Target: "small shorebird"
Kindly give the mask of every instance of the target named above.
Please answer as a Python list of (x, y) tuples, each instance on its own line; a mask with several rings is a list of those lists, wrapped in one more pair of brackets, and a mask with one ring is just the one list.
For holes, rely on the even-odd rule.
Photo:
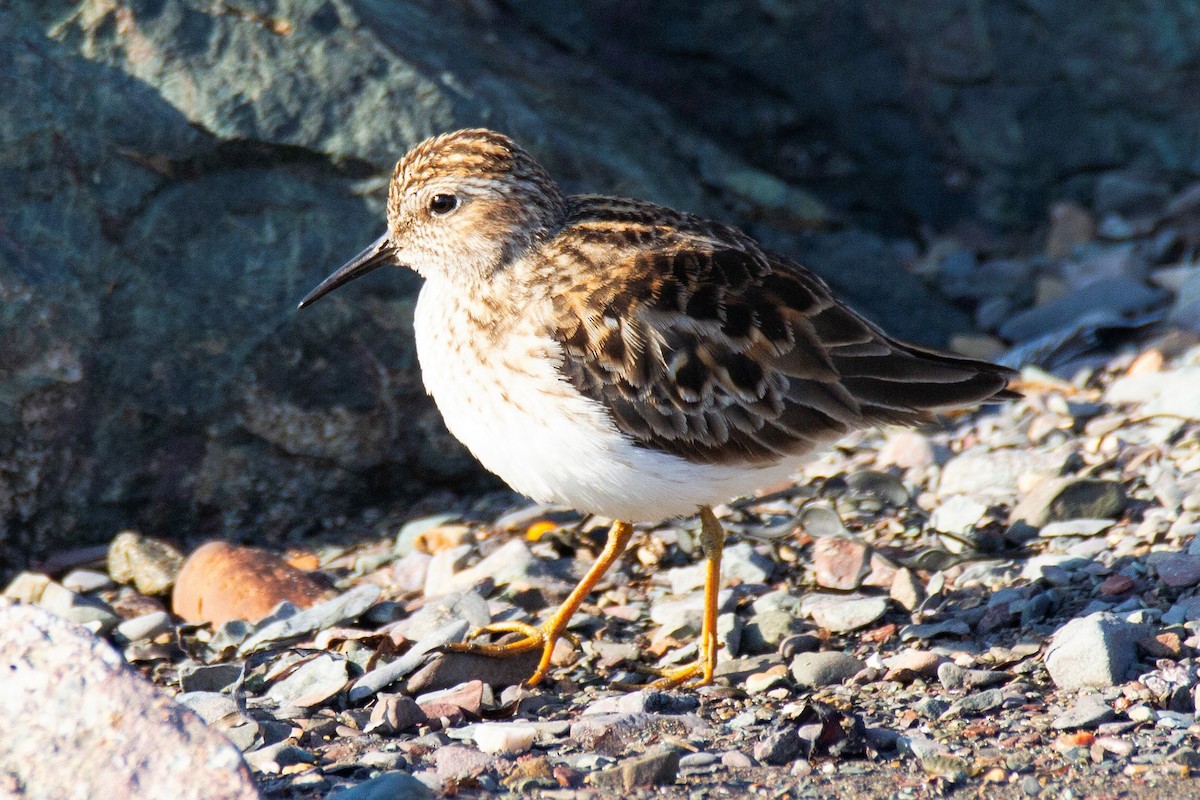
[[(424, 140), (399, 161), (390, 184), (386, 233), (303, 298), (302, 308), (349, 281), (387, 264), (406, 265), (424, 278), (415, 313), (415, 338), (424, 381), (451, 431), (490, 470), (534, 501), (561, 503), (614, 521), (602, 554), (560, 608), (541, 626), (504, 621), (484, 627), (460, 648), (498, 657), (541, 648), (542, 658), (528, 685), (544, 678), (556, 643), (579, 604), (628, 545), (635, 522), (654, 522), (699, 511), (707, 570), (704, 613), (697, 663), (666, 673), (665, 683), (712, 682), (718, 648), (716, 616), (724, 533), (710, 506), (787, 478), (805, 456), (859, 427), (925, 421), (932, 413), (1008, 396), (1008, 369), (897, 341), (839, 301), (821, 279), (787, 257), (768, 252), (736, 228), (647, 202), (599, 196), (566, 196), (542, 167), (512, 140), (489, 130), (464, 130)], [(515, 643), (479, 644), (478, 634), (521, 633)]]

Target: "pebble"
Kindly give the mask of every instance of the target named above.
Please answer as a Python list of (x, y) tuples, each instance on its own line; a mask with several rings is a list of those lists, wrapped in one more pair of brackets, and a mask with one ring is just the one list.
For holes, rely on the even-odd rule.
[(65, 619), (80, 625), (95, 633), (105, 634), (115, 628), (121, 622), (120, 618), (108, 605), (96, 598), (71, 592), (58, 583), (51, 581), (44, 586), (37, 604), (41, 608)]
[(116, 535), (110, 544), (107, 556), (108, 573), (114, 581), (124, 584), (131, 584), (141, 593), (147, 595), (165, 594), (171, 589), (184, 562), (183, 556), (175, 547), (164, 541), (144, 536), (133, 531), (124, 531)]
[(988, 506), (971, 495), (953, 495), (942, 502), (930, 517), (930, 525), (936, 530), (947, 533), (962, 534), (975, 527), (987, 512)]
[(427, 692), (450, 688), (474, 679), (493, 686), (511, 686), (518, 685), (531, 676), (537, 667), (541, 654), (541, 650), (532, 650), (515, 656), (503, 658), (493, 658), (473, 653), (459, 652), (442, 652), (435, 655), (432, 660), (408, 679), (407, 690), (412, 693)]
[(1155, 566), (1155, 571), (1161, 581), (1168, 586), (1174, 588), (1183, 588), (1190, 587), (1200, 584), (1200, 556), (1183, 554), (1171, 556), (1160, 561)]
[(384, 735), (393, 735), (414, 727), (428, 720), (428, 715), (414, 699), (405, 695), (393, 694), (380, 694), (377, 698), (367, 724), (363, 729), (364, 733), (378, 732)]
[(64, 587), (73, 592), (83, 594), (93, 592), (113, 586), (113, 582), (109, 575), (99, 571), (76, 569), (64, 576), (61, 582)]
[(276, 606), (285, 601), (299, 608), (306, 608), (330, 597), (331, 591), (306, 573), (293, 567), (280, 557), (259, 548), (241, 547), (221, 542), (210, 542), (194, 551), (179, 570), (172, 597), (173, 612), (190, 623), (209, 623), (216, 627), (230, 620), (238, 619), (255, 622), (269, 615)]
[(674, 784), (679, 770), (681, 755), (686, 751), (674, 746), (659, 746), (642, 755), (626, 759), (615, 767), (593, 774), (591, 783), (602, 788), (619, 788), (625, 791), (654, 786)]
[(748, 542), (740, 542), (731, 546), (726, 547), (722, 556), (722, 575), (724, 580), (737, 580), (744, 584), (757, 584), (767, 582), (775, 566), (770, 558), (756, 552)]
[(1151, 632), (1147, 626), (1127, 623), (1111, 613), (1100, 612), (1073, 619), (1055, 631), (1043, 658), (1048, 672), (1057, 687), (1066, 690), (1109, 687), (1124, 681), (1134, 662), (1136, 641)]
[(914, 611), (925, 601), (926, 597), (925, 587), (919, 580), (913, 571), (904, 566), (896, 571), (889, 589), (889, 597), (907, 611)]
[(1200, 420), (1200, 393), (1194, 388), (1200, 384), (1200, 365), (1181, 367), (1172, 371), (1122, 377), (1113, 382), (1106, 390), (1104, 396), (1105, 402), (1113, 404), (1140, 404), (1139, 414), (1146, 416), (1163, 415), (1192, 420)]
[(385, 772), (353, 787), (330, 794), (328, 800), (395, 800), (400, 797), (406, 800), (433, 800), (436, 796), (432, 789), (413, 776), (403, 772)]
[(802, 686), (817, 687), (840, 683), (859, 673), (865, 666), (864, 662), (848, 654), (840, 652), (820, 652), (816, 653), (801, 653), (794, 658), (790, 666), (791, 673), (796, 682)]
[(938, 680), (947, 690), (970, 689), (984, 688), (1007, 682), (1012, 678), (1008, 673), (1001, 671), (963, 668), (951, 662), (944, 662), (938, 666), (937, 671)]
[(1041, 528), (1050, 523), (1081, 519), (1098, 520), (1114, 519), (1121, 514), (1127, 502), (1122, 485), (1112, 481), (1084, 478), (1050, 478), (1042, 481), (1020, 501), (1010, 514), (1010, 523), (1021, 522), (1033, 528)]
[(753, 758), (760, 763), (771, 765), (781, 765), (789, 763), (799, 756), (802, 746), (801, 738), (794, 727), (789, 726), (782, 729), (770, 732), (764, 738), (754, 745), (753, 752)]
[(474, 739), (477, 746), (482, 752), (492, 755), (500, 754), (515, 755), (529, 751), (537, 735), (537, 730), (535, 726), (518, 722), (497, 722), (477, 725), (474, 730)]
[(811, 549), (814, 573), (817, 584), (822, 587), (842, 591), (857, 589), (870, 568), (871, 550), (867, 544), (856, 538), (837, 536), (826, 536), (815, 540)]
[(1116, 719), (1116, 714), (1111, 705), (1104, 700), (1100, 695), (1089, 693), (1079, 696), (1069, 710), (1054, 719), (1051, 724), (1053, 728), (1060, 730), (1083, 729), (1094, 729), (1100, 725)]
[(879, 466), (884, 467), (893, 465), (905, 469), (921, 469), (934, 464), (936, 459), (932, 443), (928, 436), (916, 431), (901, 430), (892, 432), (879, 450), (876, 461)]
[(786, 611), (776, 610), (754, 614), (743, 626), (739, 641), (741, 653), (753, 655), (774, 652), (785, 638), (800, 631), (803, 625), (795, 615)]
[(271, 685), (264, 696), (278, 706), (305, 708), (322, 704), (346, 687), (349, 681), (349, 668), (346, 658), (330, 653), (319, 653), (292, 670), (285, 677)]
[(887, 612), (887, 599), (882, 597), (854, 597), (814, 596), (804, 603), (805, 609), (818, 626), (835, 633), (855, 630), (873, 623)]
[(126, 620), (116, 626), (116, 633), (128, 641), (136, 641), (144, 639), (151, 639), (174, 628), (169, 614), (164, 611), (156, 611)]
[(437, 775), (440, 779), (461, 781), (475, 778), (492, 768), (494, 758), (476, 748), (458, 744), (448, 744), (437, 749), (434, 754)]

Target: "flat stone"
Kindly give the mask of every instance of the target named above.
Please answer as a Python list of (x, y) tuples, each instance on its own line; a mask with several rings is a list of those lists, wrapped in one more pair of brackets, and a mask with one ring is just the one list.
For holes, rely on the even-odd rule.
[(803, 627), (801, 621), (792, 613), (780, 610), (755, 613), (745, 624), (742, 629), (739, 644), (741, 654), (754, 655), (774, 652), (785, 638), (800, 631)]
[(882, 597), (852, 597), (816, 596), (805, 602), (805, 609), (818, 626), (832, 632), (844, 632), (861, 628), (873, 623), (886, 613), (888, 600)]
[(1030, 475), (1054, 476), (1059, 473), (1069, 454), (1064, 450), (1048, 451), (1010, 448), (992, 449), (982, 444), (968, 449), (950, 459), (944, 466), (937, 487), (937, 494), (942, 497), (959, 494), (993, 497), (1010, 497), (1017, 495), (1023, 476)]
[(939, 665), (937, 669), (937, 675), (939, 680), (947, 690), (970, 689), (977, 689), (997, 685), (1008, 681), (1012, 678), (1008, 673), (1000, 671), (979, 669), (969, 669), (961, 667), (951, 662), (946, 662)]
[(456, 713), (465, 712), (478, 717), (482, 706), (485, 683), (481, 680), (473, 679), (446, 689), (426, 692), (416, 698), (416, 703), (427, 716), (432, 717), (450, 716)]
[(858, 588), (870, 568), (871, 548), (864, 542), (856, 538), (838, 536), (818, 537), (812, 544), (812, 562), (816, 583), (820, 586), (841, 591), (848, 591)]
[(1155, 564), (1155, 571), (1161, 581), (1172, 588), (1181, 588), (1194, 586), (1200, 583), (1200, 556), (1183, 554), (1177, 554), (1164, 559)]
[(493, 755), (500, 754), (515, 755), (529, 751), (538, 733), (536, 726), (518, 722), (494, 722), (475, 725), (473, 736), (476, 745), (482, 752)]
[(1057, 687), (1066, 690), (1086, 688), (1107, 688), (1125, 680), (1135, 660), (1137, 640), (1151, 632), (1149, 626), (1129, 623), (1108, 612), (1098, 612), (1085, 617), (1072, 619), (1055, 632), (1045, 654), (1044, 661), (1048, 672)]
[(458, 652), (445, 652), (436, 654), (431, 662), (423, 667), (408, 679), (407, 691), (411, 693), (427, 692), (450, 688), (471, 680), (477, 679), (491, 686), (511, 686), (519, 684), (531, 676), (536, 669), (541, 656), (541, 650), (534, 650), (511, 657), (494, 658), (472, 653)]
[(467, 591), (442, 596), (428, 600), (408, 618), (398, 621), (393, 628), (395, 632), (413, 641), (420, 641), (445, 628), (450, 623), (462, 620), (468, 623), (468, 629), (480, 628), (491, 621), (486, 599), (476, 591)]
[(749, 542), (742, 541), (725, 548), (722, 558), (722, 576), (727, 580), (737, 580), (745, 584), (755, 584), (767, 582), (775, 566), (770, 558), (755, 551)]
[(118, 534), (111, 543), (107, 555), (108, 574), (118, 583), (131, 584), (142, 594), (151, 595), (165, 594), (171, 589), (184, 562), (183, 556), (175, 547), (164, 541), (144, 536), (132, 531), (125, 531)]
[(20, 735), (0, 737), (0, 773), (14, 777), (26, 797), (116, 797), (151, 800), (167, 797), (194, 800), (213, 798), (259, 798), (259, 791), (237, 748), (186, 708), (160, 692), (136, 672), (111, 647), (82, 628), (35, 607), (0, 601), (0, 667), (6, 689), (0, 693), (0, 712), (9, 722), (20, 721)]
[(854, 676), (865, 667), (864, 662), (848, 654), (840, 652), (799, 653), (792, 661), (790, 667), (793, 678), (802, 686), (818, 687), (840, 683)]
[(938, 622), (907, 625), (900, 629), (899, 634), (902, 641), (921, 640), (933, 639), (939, 636), (968, 636), (971, 632), (970, 626), (961, 619), (952, 618)]
[(1083, 729), (1093, 729), (1102, 724), (1115, 720), (1117, 715), (1111, 706), (1100, 695), (1089, 693), (1080, 695), (1070, 709), (1055, 719), (1051, 724), (1053, 728), (1060, 730)]
[(701, 702), (694, 694), (643, 689), (634, 692), (597, 699), (584, 708), (583, 714), (637, 714), (641, 713), (662, 714), (682, 714), (698, 711)]
[(385, 772), (350, 788), (329, 794), (329, 800), (396, 800), (400, 798), (407, 800), (433, 800), (436, 796), (433, 790), (411, 774), (396, 772)]
[(1013, 315), (999, 329), (999, 335), (1012, 342), (1024, 342), (1069, 327), (1089, 315), (1094, 315), (1099, 311), (1107, 312), (1114, 319), (1151, 308), (1161, 303), (1167, 297), (1163, 291), (1148, 287), (1141, 281), (1123, 277), (1114, 277), (1093, 282), (1074, 290), (1063, 296), (1044, 304)]
[(179, 675), (180, 685), (184, 692), (219, 692), (234, 683), (242, 674), (242, 665), (238, 663), (221, 663), (208, 665), (202, 664), (189, 664), (180, 668)]
[(1200, 384), (1200, 366), (1185, 366), (1171, 371), (1122, 377), (1113, 382), (1105, 392), (1104, 401), (1111, 404), (1134, 404), (1140, 406), (1139, 413), (1146, 416), (1160, 415), (1173, 416), (1191, 420), (1200, 419), (1200, 393), (1194, 388)]
[(914, 572), (906, 567), (901, 567), (896, 571), (889, 589), (889, 597), (907, 611), (914, 611), (926, 598), (925, 588)]
[(428, 717), (416, 700), (405, 695), (393, 694), (378, 694), (367, 724), (363, 729), (364, 733), (378, 732), (383, 735), (391, 735), (405, 731), (426, 721)]
[(898, 430), (889, 433), (888, 437), (879, 450), (875, 462), (882, 467), (893, 465), (905, 469), (920, 469), (934, 464), (936, 460), (934, 448), (928, 436), (916, 431)]
[(130, 641), (135, 641), (153, 638), (172, 629), (172, 623), (170, 615), (164, 611), (156, 611), (126, 620), (116, 626), (116, 633)]
[(1042, 481), (1020, 501), (1010, 514), (1010, 523), (1021, 522), (1033, 528), (1041, 528), (1049, 523), (1081, 519), (1116, 519), (1124, 509), (1126, 502), (1124, 490), (1120, 484), (1112, 481), (1087, 478), (1068, 478), (1049, 478)]
[(709, 730), (707, 723), (694, 714), (675, 715), (640, 713), (584, 714), (571, 723), (570, 738), (583, 749), (609, 754), (620, 754), (652, 737), (692, 737), (701, 735)]
[(753, 751), (754, 759), (760, 763), (777, 766), (787, 764), (800, 755), (802, 744), (800, 737), (794, 727), (789, 726), (782, 729), (772, 731), (763, 739), (755, 744)]
[(930, 526), (938, 531), (955, 534), (962, 534), (973, 528), (983, 517), (989, 506), (970, 495), (954, 495), (949, 497), (934, 510), (930, 518)]
[(334, 592), (304, 572), (293, 567), (277, 555), (258, 548), (241, 547), (222, 542), (210, 542), (200, 547), (191, 554), (180, 569), (175, 582), (172, 604), (175, 613), (187, 621), (195, 623), (207, 622), (216, 627), (227, 621), (237, 619), (255, 622), (269, 615), (276, 606), (285, 601), (299, 608), (307, 608), (332, 596)]
[(626, 759), (616, 766), (591, 775), (591, 782), (596, 786), (622, 789), (626, 791), (653, 786), (674, 784), (678, 773), (681, 755), (686, 751), (674, 746), (659, 746), (641, 756)]
[(449, 744), (436, 749), (433, 755), (438, 777), (444, 780), (461, 780), (475, 778), (492, 768), (494, 762), (492, 757), (473, 747), (457, 744)]
[(45, 585), (37, 604), (41, 608), (67, 620), (85, 627), (92, 632), (104, 634), (111, 630), (121, 621), (119, 616), (104, 602), (96, 598), (71, 592), (58, 583), (50, 582)]
[(305, 708), (322, 704), (346, 687), (349, 682), (348, 662), (345, 657), (329, 653), (321, 653), (310, 658), (288, 673), (285, 677), (271, 685), (264, 696), (278, 706)]
[(967, 695), (951, 703), (944, 716), (952, 718), (979, 715), (998, 708), (1003, 704), (1005, 697), (1001, 689), (988, 689)]

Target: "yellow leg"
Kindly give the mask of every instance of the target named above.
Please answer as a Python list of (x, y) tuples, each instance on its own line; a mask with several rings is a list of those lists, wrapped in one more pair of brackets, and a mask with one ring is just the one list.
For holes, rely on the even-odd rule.
[[(467, 642), (448, 645), (446, 649), (461, 652), (469, 652), (494, 657), (512, 656), (542, 647), (542, 657), (535, 671), (526, 682), (527, 686), (534, 686), (546, 676), (557, 640), (563, 636), (568, 623), (584, 599), (623, 552), (631, 539), (633, 527), (628, 523), (618, 521), (613, 524), (603, 551), (586, 575), (548, 621), (539, 626), (516, 622), (493, 623), (474, 631)], [(523, 634), (524, 638), (506, 644), (478, 644), (471, 641), (483, 634), (517, 632)]]
[(725, 532), (709, 506), (700, 507), (700, 541), (706, 560), (705, 604), (699, 643), (699, 650), (696, 662), (687, 666), (665, 671), (662, 678), (653, 685), (658, 688), (670, 688), (695, 679), (695, 686), (712, 684), (720, 645), (716, 629), (720, 583), (720, 567), (725, 538)]

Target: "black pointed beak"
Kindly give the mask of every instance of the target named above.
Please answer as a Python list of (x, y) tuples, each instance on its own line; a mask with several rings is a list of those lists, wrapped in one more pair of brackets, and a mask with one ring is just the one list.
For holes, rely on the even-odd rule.
[(339, 287), (355, 279), (371, 272), (394, 261), (395, 252), (386, 233), (329, 276), (299, 302), (298, 309), (302, 309)]

